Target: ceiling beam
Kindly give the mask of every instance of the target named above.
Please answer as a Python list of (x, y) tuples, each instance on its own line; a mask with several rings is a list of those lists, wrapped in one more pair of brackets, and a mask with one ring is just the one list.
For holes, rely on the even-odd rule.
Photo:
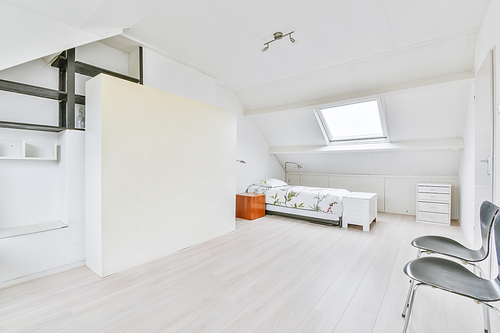
[(403, 151), (448, 150), (461, 150), (464, 146), (463, 140), (460, 138), (452, 138), (450, 139), (426, 140), (392, 142), (357, 144), (341, 144), (325, 146), (297, 146), (275, 147), (269, 147), (269, 154), (298, 154), (321, 153), (363, 153), (380, 152)]
[(472, 80), (475, 74), (471, 71), (466, 71), (458, 73), (403, 83), (372, 89), (334, 96), (326, 98), (298, 103), (273, 107), (250, 110), (247, 110), (244, 114), (244, 116), (256, 116), (269, 113), (288, 111), (297, 111), (301, 110), (328, 106), (335, 103), (358, 99), (361, 98), (382, 97), (386, 95), (412, 89), (424, 88), (435, 85), (457, 82), (461, 82), (465, 80)]

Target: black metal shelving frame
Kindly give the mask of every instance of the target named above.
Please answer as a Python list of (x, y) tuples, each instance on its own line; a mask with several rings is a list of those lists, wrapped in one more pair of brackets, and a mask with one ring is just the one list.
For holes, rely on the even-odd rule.
[(75, 49), (70, 49), (62, 52), (51, 65), (59, 69), (59, 86), (57, 90), (0, 79), (0, 90), (15, 93), (50, 99), (59, 101), (59, 122), (58, 126), (51, 126), (35, 124), (10, 122), (0, 121), (0, 127), (7, 128), (42, 131), (53, 132), (60, 132), (67, 129), (75, 129), (75, 104), (85, 105), (85, 96), (76, 94), (75, 91), (75, 78), (77, 74), (93, 77), (101, 74), (105, 74), (136, 83), (143, 84), (143, 49), (139, 46), (139, 78), (133, 77), (81, 62), (75, 60)]

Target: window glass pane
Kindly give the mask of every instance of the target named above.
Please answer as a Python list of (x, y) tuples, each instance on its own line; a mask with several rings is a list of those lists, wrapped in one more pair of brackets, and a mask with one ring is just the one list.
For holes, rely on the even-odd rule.
[(365, 139), (384, 138), (385, 136), (380, 118), (377, 100), (363, 102), (321, 109), (322, 117), (331, 141)]

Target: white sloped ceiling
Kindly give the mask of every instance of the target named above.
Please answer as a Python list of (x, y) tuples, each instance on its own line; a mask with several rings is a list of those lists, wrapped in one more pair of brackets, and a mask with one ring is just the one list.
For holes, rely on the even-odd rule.
[(235, 91), (237, 95), (249, 111), (278, 107), (284, 108), (307, 102), (312, 104), (316, 101), (335, 96), (349, 95), (358, 92), (369, 94), (372, 90), (390, 86), (458, 73), (471, 71), (473, 66), (473, 56), (475, 48), (476, 33), (474, 32), (409, 48), (339, 65), (319, 71), (310, 73), (268, 84)]
[[(171, 0), (148, 17), (130, 28), (126, 34), (156, 48), (169, 56), (180, 60), (216, 77), (219, 84), (238, 92), (263, 85), (275, 83), (342, 65), (375, 57), (380, 61), (387, 61), (377, 68), (383, 73), (394, 66), (398, 80), (409, 81), (415, 76), (427, 76), (432, 69), (438, 69), (430, 76), (437, 76), (460, 63), (461, 71), (470, 68), (475, 41), (471, 41), (472, 53), (467, 53), (469, 38), (473, 38), (483, 19), (489, 0), (436, 0), (432, 1), (362, 0), (339, 1), (321, 0), (314, 1), (300, 0), (289, 1), (281, 0), (272, 1), (214, 0), (209, 1)], [(294, 46), (287, 38), (271, 44), (269, 50), (261, 53), (264, 43), (273, 39), (273, 33), (278, 31), (285, 33), (292, 31), (297, 42)], [(387, 72), (384, 77), (374, 76), (375, 81), (388, 78)], [(409, 77), (404, 80), (404, 71), (409, 71)], [(431, 66), (428, 71), (422, 71), (424, 65)], [(390, 57), (383, 56), (396, 53), (401, 55)], [(248, 105), (245, 99), (244, 104), (247, 109), (254, 109)], [(440, 58), (440, 51), (447, 53)]]
[(277, 153), (276, 156), (283, 166), (287, 161), (296, 162), (304, 166), (299, 172), (326, 173), (420, 175), (457, 175), (461, 153), (460, 149), (438, 149), (432, 144), (433, 140), (444, 140), (461, 138), (463, 134), (465, 117), (472, 98), (473, 79), (461, 80), (380, 94), (385, 106), (387, 121), (391, 142), (412, 142), (416, 143), (425, 142), (424, 148), (419, 148), (408, 151), (386, 151), (382, 150), (374, 152), (365, 151), (359, 152), (350, 151), (344, 152), (303, 152), (310, 146), (326, 146), (324, 137), (315, 115), (314, 106), (291, 111), (287, 110), (250, 115), (271, 148), (290, 148), (293, 153)]
[[(472, 79), (451, 82), (381, 94), (372, 97), (381, 97), (385, 106), (386, 115), (391, 141), (402, 141), (425, 140), (453, 138), (462, 137), (466, 112), (471, 97)], [(315, 106), (301, 108), (297, 110), (287, 110), (250, 115), (271, 147), (325, 145), (325, 140), (315, 114)]]
[(2, 50), (4, 50), (0, 59), (0, 70), (8, 68), (36, 59), (74, 47), (96, 41), (111, 36), (122, 33), (122, 30), (109, 31), (105, 34), (97, 34), (93, 32), (81, 30), (52, 19), (37, 14), (2, 1), (0, 1), (0, 30), (2, 30)]
[(144, 0), (139, 2), (131, 0), (78, 0), (74, 1), (52, 0), (0, 0), (0, 28), (3, 32), (2, 37), (2, 46), (5, 51), (0, 58), (0, 70), (8, 68), (72, 48), (121, 34), (125, 30), (141, 21), (161, 6), (165, 5), (165, 0)]
[[(392, 141), (399, 142), (462, 138), (463, 123), (467, 108), (471, 104), (472, 78), (477, 35), (490, 0), (425, 0), (417, 1), (383, 0), (318, 1), (288, 0), (212, 0), (208, 1), (182, 0), (0, 0), (0, 27), (5, 32), (1, 43), (6, 51), (0, 58), (0, 70), (64, 50), (119, 34), (156, 51), (215, 78), (218, 85), (234, 91), (270, 147), (296, 147), (325, 146), (326, 142), (316, 119), (312, 106), (373, 96), (382, 97), (387, 108), (387, 119)], [(383, 151), (367, 153), (296, 153), (291, 155), (312, 172), (398, 173), (403, 174), (423, 173), (456, 174), (459, 152), (452, 149), (442, 153), (424, 148), (410, 151)], [(293, 45), (288, 38), (271, 43), (266, 53), (260, 51), (278, 30), (284, 33), (292, 31), (297, 43)], [(282, 163), (291, 156), (276, 154)]]

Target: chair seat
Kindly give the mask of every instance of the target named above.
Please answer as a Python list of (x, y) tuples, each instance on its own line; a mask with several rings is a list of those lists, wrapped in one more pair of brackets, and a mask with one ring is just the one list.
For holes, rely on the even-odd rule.
[(471, 262), (475, 262), (480, 261), (484, 259), (485, 255), (484, 251), (482, 249), (476, 250), (469, 249), (458, 242), (450, 238), (433, 235), (426, 236), (422, 236), (414, 239), (411, 244), (415, 247), (420, 249), (437, 253), (464, 260)]
[(406, 264), (403, 271), (412, 279), (450, 292), (481, 301), (488, 302), (496, 301), (500, 300), (500, 286), (497, 281), (484, 279), (479, 277), (471, 272), (462, 265), (452, 261), (435, 257), (425, 257), (412, 260)]

